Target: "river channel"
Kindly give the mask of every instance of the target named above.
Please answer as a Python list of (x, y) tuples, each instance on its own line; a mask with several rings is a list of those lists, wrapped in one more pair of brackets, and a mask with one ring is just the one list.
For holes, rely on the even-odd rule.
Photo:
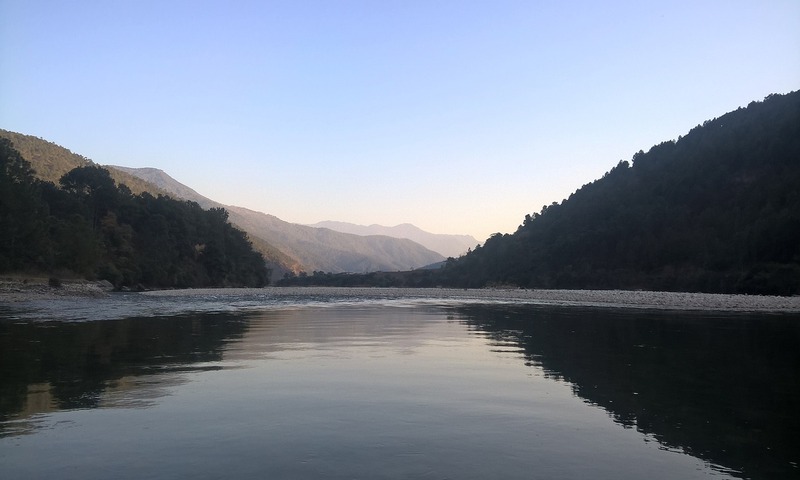
[(350, 290), (251, 290), (113, 294), (104, 298), (66, 298), (0, 303), (0, 479), (127, 479), (298, 478), (367, 479), (665, 479), (726, 478), (776, 479), (800, 477), (800, 315), (794, 313), (651, 308), (561, 301), (523, 301), (516, 297), (451, 295), (446, 292), (362, 294)]

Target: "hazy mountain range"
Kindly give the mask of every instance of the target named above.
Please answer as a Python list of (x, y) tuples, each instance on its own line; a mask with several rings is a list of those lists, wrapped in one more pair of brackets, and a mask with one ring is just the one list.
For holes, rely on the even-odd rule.
[(361, 236), (286, 222), (274, 216), (242, 207), (221, 204), (199, 194), (190, 188), (178, 182), (159, 169), (151, 168), (132, 168), (117, 166), (106, 167), (119, 170), (142, 179), (179, 198), (196, 202), (204, 208), (224, 207), (229, 212), (231, 222), (248, 233), (252, 237), (258, 238), (279, 249), (294, 261), (290, 269), (294, 271), (357, 272), (407, 270), (417, 268), (443, 260), (443, 256), (407, 239), (381, 235)]
[[(115, 181), (127, 185), (135, 195), (147, 192), (153, 195), (166, 195), (176, 198), (196, 202), (204, 208), (224, 208), (228, 211), (230, 222), (245, 231), (256, 249), (262, 253), (273, 271), (273, 278), (281, 277), (285, 272), (357, 272), (411, 270), (444, 260), (447, 256), (408, 238), (408, 232), (416, 230), (413, 235), (438, 248), (445, 246), (444, 252), (466, 251), (448, 243), (461, 236), (429, 234), (413, 227), (404, 229), (404, 234), (392, 235), (390, 229), (384, 234), (362, 235), (342, 232), (331, 228), (320, 228), (286, 222), (272, 215), (236, 206), (225, 205), (203, 196), (156, 168), (132, 168), (120, 166), (105, 166)], [(94, 165), (92, 161), (67, 149), (37, 137), (1, 130), (0, 136), (9, 138), (16, 148), (31, 165), (40, 179), (58, 184), (62, 175), (79, 166)], [(474, 246), (475, 240), (471, 239), (470, 244)]]
[(336, 221), (323, 221), (308, 226), (319, 228), (327, 228), (335, 231), (363, 236), (376, 235), (383, 235), (398, 238), (407, 238), (428, 248), (446, 257), (457, 257), (464, 254), (481, 242), (469, 235), (458, 235), (434, 234), (423, 230), (411, 224), (406, 223), (390, 227), (374, 224), (368, 226)]
[[(410, 223), (406, 223), (391, 227), (375, 224), (368, 226), (336, 221), (324, 221), (309, 225), (301, 225), (283, 221), (274, 216), (241, 207), (225, 205), (231, 216), (241, 217), (242, 223), (234, 222), (244, 228), (244, 224), (250, 224), (254, 221), (263, 223), (263, 225), (253, 224), (252, 229), (244, 229), (266, 240), (273, 239), (276, 245), (281, 244), (288, 250), (293, 250), (293, 246), (268, 232), (297, 227), (311, 227), (317, 229), (328, 229), (336, 232), (362, 236), (383, 236), (398, 239), (408, 239), (444, 257), (458, 257), (481, 242), (469, 235), (435, 234), (423, 230)], [(134, 168), (110, 165), (106, 167), (127, 173), (143, 180), (179, 198), (194, 201), (205, 208), (218, 207), (222, 205), (205, 197), (174, 179), (161, 170), (154, 168)], [(316, 231), (312, 234), (330, 245), (331, 240), (335, 244), (338, 237)], [(298, 228), (293, 235), (298, 238), (306, 237), (309, 231), (304, 228)], [(373, 267), (359, 271), (374, 271)], [(324, 271), (354, 271), (352, 270), (329, 270)], [(308, 255), (301, 252), (297, 255), (304, 256)], [(266, 231), (262, 231), (264, 227), (268, 227)]]

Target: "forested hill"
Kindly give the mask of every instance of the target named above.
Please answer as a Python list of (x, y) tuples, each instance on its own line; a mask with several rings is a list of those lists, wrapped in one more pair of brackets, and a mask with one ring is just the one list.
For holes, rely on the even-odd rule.
[(676, 141), (668, 141), (634, 155), (631, 163), (623, 161), (598, 180), (582, 187), (560, 204), (555, 203), (527, 216), (514, 234), (495, 234), (481, 247), (456, 260), (451, 260), (439, 279), (439, 283), (475, 287), (494, 284), (541, 288), (617, 288), (683, 291), (800, 294), (800, 91), (784, 95), (773, 95), (698, 126)]
[[(66, 148), (41, 138), (0, 129), (0, 137), (9, 139), (13, 146), (30, 165), (36, 179), (58, 185), (62, 176), (74, 169), (79, 167), (98, 166), (93, 162), (84, 156), (74, 153)], [(123, 184), (130, 189), (133, 194), (139, 195), (147, 192), (155, 197), (169, 196), (178, 200), (187, 200), (195, 202), (205, 209), (214, 208), (224, 208), (221, 204), (206, 204), (201, 196), (195, 192), (193, 196), (176, 195), (169, 189), (170, 185), (162, 185), (149, 179), (132, 174), (124, 167), (103, 166), (118, 185)], [(279, 278), (287, 271), (291, 271), (295, 261), (263, 239), (249, 235), (249, 239), (253, 246), (264, 258), (274, 278)], [(162, 173), (159, 169), (140, 169)], [(228, 218), (235, 225), (235, 218)], [(188, 191), (188, 187), (181, 186)]]
[[(58, 185), (61, 177), (70, 171), (78, 167), (97, 166), (91, 160), (81, 155), (74, 153), (68, 149), (38, 137), (0, 129), (0, 138), (6, 138), (11, 141), (13, 148), (33, 167), (35, 178)], [(160, 189), (135, 176), (119, 170), (109, 169), (109, 173), (117, 184), (124, 184), (135, 194), (147, 192), (155, 196), (169, 194), (166, 190)]]
[(268, 273), (263, 257), (253, 249), (245, 234), (231, 226), (224, 208), (204, 210), (196, 203), (174, 200), (165, 196), (155, 197), (149, 193), (134, 194), (125, 184), (117, 185), (106, 169), (87, 162), (60, 176), (59, 185), (36, 178), (31, 167), (9, 139), (0, 137), (0, 272), (22, 272), (45, 273), (55, 277), (64, 275), (107, 280), (116, 286), (187, 287), (210, 286), (262, 286), (267, 283)]

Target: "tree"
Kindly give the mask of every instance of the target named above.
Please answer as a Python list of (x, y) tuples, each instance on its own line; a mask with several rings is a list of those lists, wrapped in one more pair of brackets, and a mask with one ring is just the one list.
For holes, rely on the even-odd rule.
[(97, 228), (101, 218), (118, 206), (122, 194), (107, 170), (98, 166), (87, 166), (73, 169), (62, 177), (60, 182), (64, 190), (82, 200), (88, 209), (88, 217), (93, 228)]
[(31, 167), (14, 148), (8, 139), (0, 138), (0, 270), (10, 270), (28, 267), (39, 267), (46, 262), (47, 244), (47, 229), (46, 225), (47, 209), (42, 199)]

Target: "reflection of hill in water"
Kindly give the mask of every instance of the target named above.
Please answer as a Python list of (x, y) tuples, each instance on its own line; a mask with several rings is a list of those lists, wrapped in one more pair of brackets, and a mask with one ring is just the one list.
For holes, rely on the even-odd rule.
[[(0, 323), (0, 421), (14, 418), (23, 419), (35, 414), (64, 409), (101, 407), (110, 404), (132, 406), (163, 395), (166, 387), (181, 382), (180, 378), (167, 373), (209, 368), (202, 365), (207, 362), (220, 361), (225, 343), (242, 336), (246, 328), (246, 319), (230, 316), (194, 315), (183, 317), (159, 318), (135, 318), (92, 322)], [(142, 375), (153, 379), (152, 375), (160, 375), (157, 381), (142, 380)]]
[(571, 382), (576, 395), (607, 410), (616, 422), (646, 434), (668, 448), (677, 449), (745, 474), (749, 478), (795, 478), (800, 472), (800, 443), (797, 438), (800, 428), (800, 325), (795, 318), (776, 316), (729, 316), (721, 319), (701, 314), (522, 307), (505, 309), (477, 307), (459, 309), (470, 324), (488, 333), (499, 342), (516, 341), (523, 349), (527, 361), (543, 368), (547, 374)]
[[(404, 309), (373, 308), (317, 309), (312, 316), (305, 310), (292, 309), (264, 312), (208, 314), (78, 322), (27, 322), (0, 321), (0, 421), (13, 420), (11, 424), (0, 425), (0, 436), (18, 434), (34, 429), (37, 415), (64, 409), (150, 406), (156, 398), (169, 394), (169, 388), (186, 381), (180, 373), (200, 370), (219, 369), (224, 353), (226, 361), (235, 363), (295, 350), (327, 348), (327, 344), (357, 342), (374, 345), (378, 348), (412, 349), (419, 344), (418, 332), (429, 325), (415, 316), (411, 322)], [(376, 311), (380, 312), (381, 322), (374, 321)]]

